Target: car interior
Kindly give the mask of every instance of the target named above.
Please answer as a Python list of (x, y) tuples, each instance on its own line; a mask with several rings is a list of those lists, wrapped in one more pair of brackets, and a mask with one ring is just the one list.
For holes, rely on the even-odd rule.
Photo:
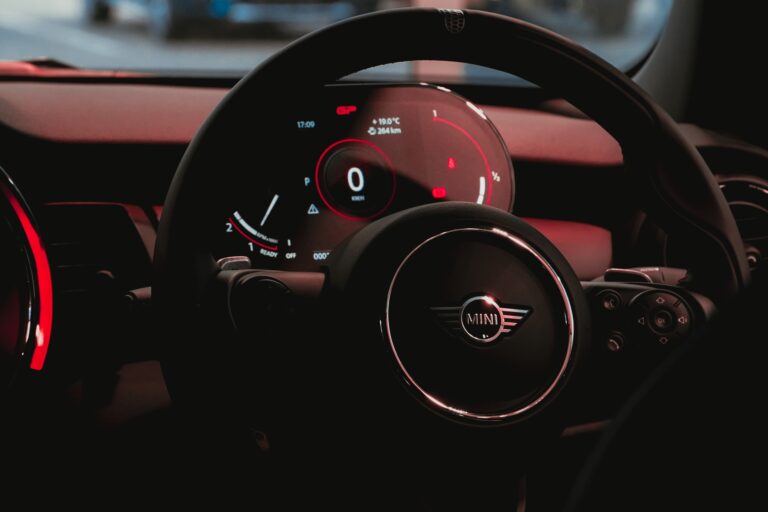
[(762, 508), (763, 400), (768, 275), (768, 83), (760, 71), (765, 44), (759, 5), (699, 0), (498, 0), (438, 3), (348, 2), (66, 0), (71, 13), (52, 0), (12, 1), (0, 30), (0, 410), (6, 494), (54, 504), (203, 504), (277, 510), (323, 506), (344, 510), (473, 510), (558, 511)]

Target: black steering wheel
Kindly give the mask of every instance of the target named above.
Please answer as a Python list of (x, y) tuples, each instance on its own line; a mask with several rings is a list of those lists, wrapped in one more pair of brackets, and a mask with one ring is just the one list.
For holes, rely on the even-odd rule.
[[(486, 489), (498, 483), (504, 494), (540, 444), (560, 432), (563, 414), (570, 407), (591, 337), (590, 307), (584, 289), (560, 252), (530, 225), (505, 212), (467, 203), (428, 205), (396, 213), (369, 224), (334, 251), (324, 273), (263, 272), (256, 270), (221, 271), (200, 228), (226, 199), (245, 163), (274, 146), (266, 119), (281, 115), (277, 99), (298, 98), (352, 73), (380, 64), (416, 60), (442, 60), (476, 64), (515, 74), (565, 98), (611, 133), (620, 143), (637, 204), (680, 243), (699, 292), (721, 305), (735, 299), (748, 284), (749, 272), (734, 219), (709, 169), (669, 116), (627, 77), (592, 53), (553, 33), (511, 18), (483, 12), (428, 9), (403, 9), (355, 17), (308, 35), (279, 52), (243, 79), (211, 115), (188, 149), (174, 179), (165, 204), (157, 246), (153, 298), (165, 325), (164, 368), (172, 397), (201, 424), (218, 424), (232, 436), (236, 425), (266, 433), (275, 460), (302, 461), (282, 469), (314, 479), (328, 472), (331, 457), (343, 460), (347, 476), (361, 476), (361, 468), (396, 462), (397, 483), (425, 488), (426, 475), (442, 489)], [(243, 335), (243, 324), (270, 317), (274, 327)], [(365, 40), (365, 52), (350, 51)], [(492, 464), (503, 471), (485, 471)]]

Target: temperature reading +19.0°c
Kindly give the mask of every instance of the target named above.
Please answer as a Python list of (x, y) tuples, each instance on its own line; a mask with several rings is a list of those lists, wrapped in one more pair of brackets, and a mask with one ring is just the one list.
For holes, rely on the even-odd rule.
[(368, 135), (373, 136), (400, 135), (404, 132), (401, 126), (401, 116), (389, 116), (387, 117), (377, 117), (373, 119), (367, 131)]

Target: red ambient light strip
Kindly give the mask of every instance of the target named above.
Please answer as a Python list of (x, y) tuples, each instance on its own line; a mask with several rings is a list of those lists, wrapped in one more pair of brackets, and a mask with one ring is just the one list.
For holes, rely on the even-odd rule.
[(53, 319), (53, 290), (51, 274), (47, 253), (41, 239), (28, 214), (14, 193), (4, 185), (0, 184), (4, 195), (11, 205), (22, 227), (34, 261), (39, 301), (39, 309), (38, 322), (34, 329), (35, 345), (30, 364), (30, 369), (39, 371), (43, 369), (50, 342)]

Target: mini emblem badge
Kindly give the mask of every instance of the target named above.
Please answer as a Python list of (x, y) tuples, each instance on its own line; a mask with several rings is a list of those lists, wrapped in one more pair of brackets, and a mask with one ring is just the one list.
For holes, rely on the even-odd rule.
[(501, 307), (494, 298), (486, 295), (480, 295), (469, 298), (461, 307), (434, 307), (430, 308), (444, 325), (451, 330), (461, 334), (467, 339), (472, 342), (484, 345), (491, 343), (501, 337), (510, 333), (522, 323), (530, 313), (530, 308), (515, 308)]

